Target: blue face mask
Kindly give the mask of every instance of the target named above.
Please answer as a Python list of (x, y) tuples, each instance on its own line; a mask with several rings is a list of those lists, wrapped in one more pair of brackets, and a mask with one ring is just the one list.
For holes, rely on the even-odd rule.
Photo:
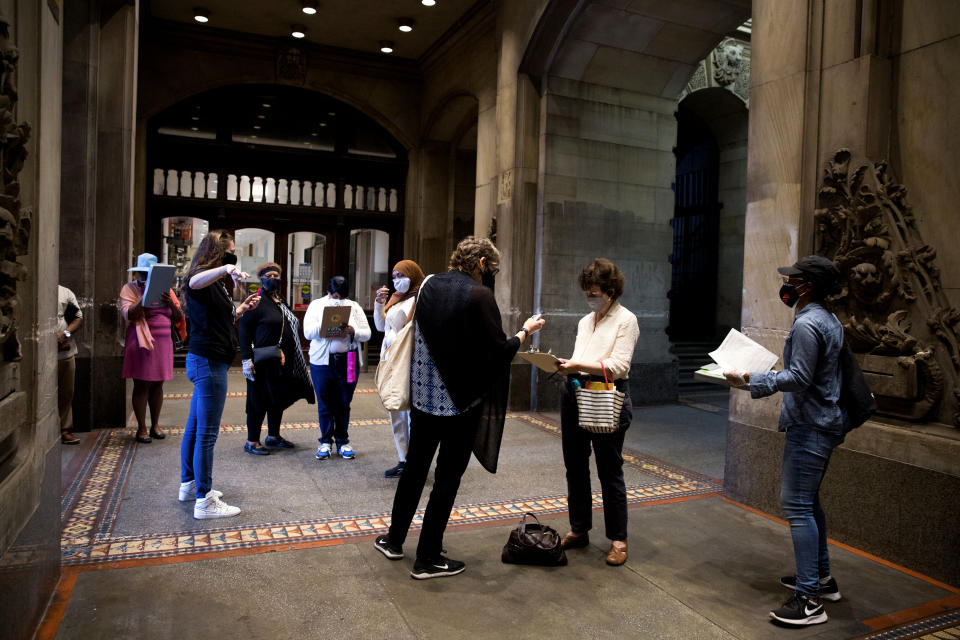
[(271, 292), (276, 291), (279, 287), (280, 281), (278, 278), (266, 277), (261, 277), (261, 286), (264, 292)]

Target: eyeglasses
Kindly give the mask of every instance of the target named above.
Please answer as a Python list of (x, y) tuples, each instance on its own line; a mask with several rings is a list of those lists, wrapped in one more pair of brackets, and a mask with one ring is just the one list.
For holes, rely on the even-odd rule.
[(499, 273), (500, 269), (498, 267), (494, 267), (496, 268), (491, 269), (489, 273), (493, 276), (495, 276)]

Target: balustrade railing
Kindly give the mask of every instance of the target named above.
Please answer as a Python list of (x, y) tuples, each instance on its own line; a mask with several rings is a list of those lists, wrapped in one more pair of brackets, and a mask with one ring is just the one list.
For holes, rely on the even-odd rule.
[(153, 183), (152, 192), (154, 196), (208, 199), (296, 206), (335, 208), (340, 201), (345, 209), (395, 213), (399, 210), (400, 194), (397, 188), (373, 185), (339, 183), (320, 180), (308, 180), (227, 174), (225, 190), (220, 188), (218, 173), (156, 168), (153, 173)]

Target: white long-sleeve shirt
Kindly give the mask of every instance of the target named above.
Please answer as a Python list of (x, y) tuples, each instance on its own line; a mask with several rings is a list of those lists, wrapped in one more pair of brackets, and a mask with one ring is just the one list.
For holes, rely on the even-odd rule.
[[(325, 366), (329, 365), (329, 354), (334, 353), (345, 353), (353, 347), (359, 347), (358, 343), (368, 341), (371, 336), (371, 331), (364, 312), (358, 303), (348, 299), (332, 299), (328, 295), (311, 302), (307, 309), (304, 319), (304, 336), (311, 341), (309, 353), (310, 363), (314, 365)], [(326, 338), (320, 336), (320, 328), (322, 323), (323, 311), (326, 306), (351, 306), (350, 317), (348, 324), (354, 328), (355, 332), (354, 337)], [(363, 364), (361, 351), (360, 364)]]
[(579, 322), (572, 360), (587, 363), (602, 362), (609, 376), (613, 379), (627, 378), (639, 333), (638, 321), (635, 315), (617, 302), (614, 302), (607, 314), (595, 326), (594, 322), (595, 314), (592, 312), (583, 317)]
[(382, 361), (387, 348), (393, 341), (397, 334), (407, 323), (411, 317), (415, 301), (414, 296), (393, 305), (386, 314), (384, 311), (385, 304), (374, 302), (374, 322), (378, 331), (384, 332), (384, 337), (381, 349), (380, 357)]

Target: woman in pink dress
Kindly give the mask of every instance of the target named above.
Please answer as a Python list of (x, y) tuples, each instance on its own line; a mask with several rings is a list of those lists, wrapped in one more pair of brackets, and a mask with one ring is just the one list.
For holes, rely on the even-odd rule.
[[(172, 329), (174, 324), (183, 324), (183, 316), (176, 294), (171, 290), (161, 296), (162, 306), (155, 308), (145, 308), (141, 306), (147, 275), (151, 265), (157, 262), (157, 257), (151, 254), (140, 254), (137, 261), (137, 266), (127, 270), (136, 274), (136, 280), (125, 284), (120, 293), (121, 312), (127, 324), (122, 377), (133, 379), (132, 403), (137, 423), (136, 441), (149, 444), (153, 439), (162, 439), (167, 436), (159, 430), (159, 416), (163, 400), (163, 382), (172, 379), (173, 369), (173, 342)], [(148, 404), (150, 411), (152, 424), (148, 434), (145, 419)]]

